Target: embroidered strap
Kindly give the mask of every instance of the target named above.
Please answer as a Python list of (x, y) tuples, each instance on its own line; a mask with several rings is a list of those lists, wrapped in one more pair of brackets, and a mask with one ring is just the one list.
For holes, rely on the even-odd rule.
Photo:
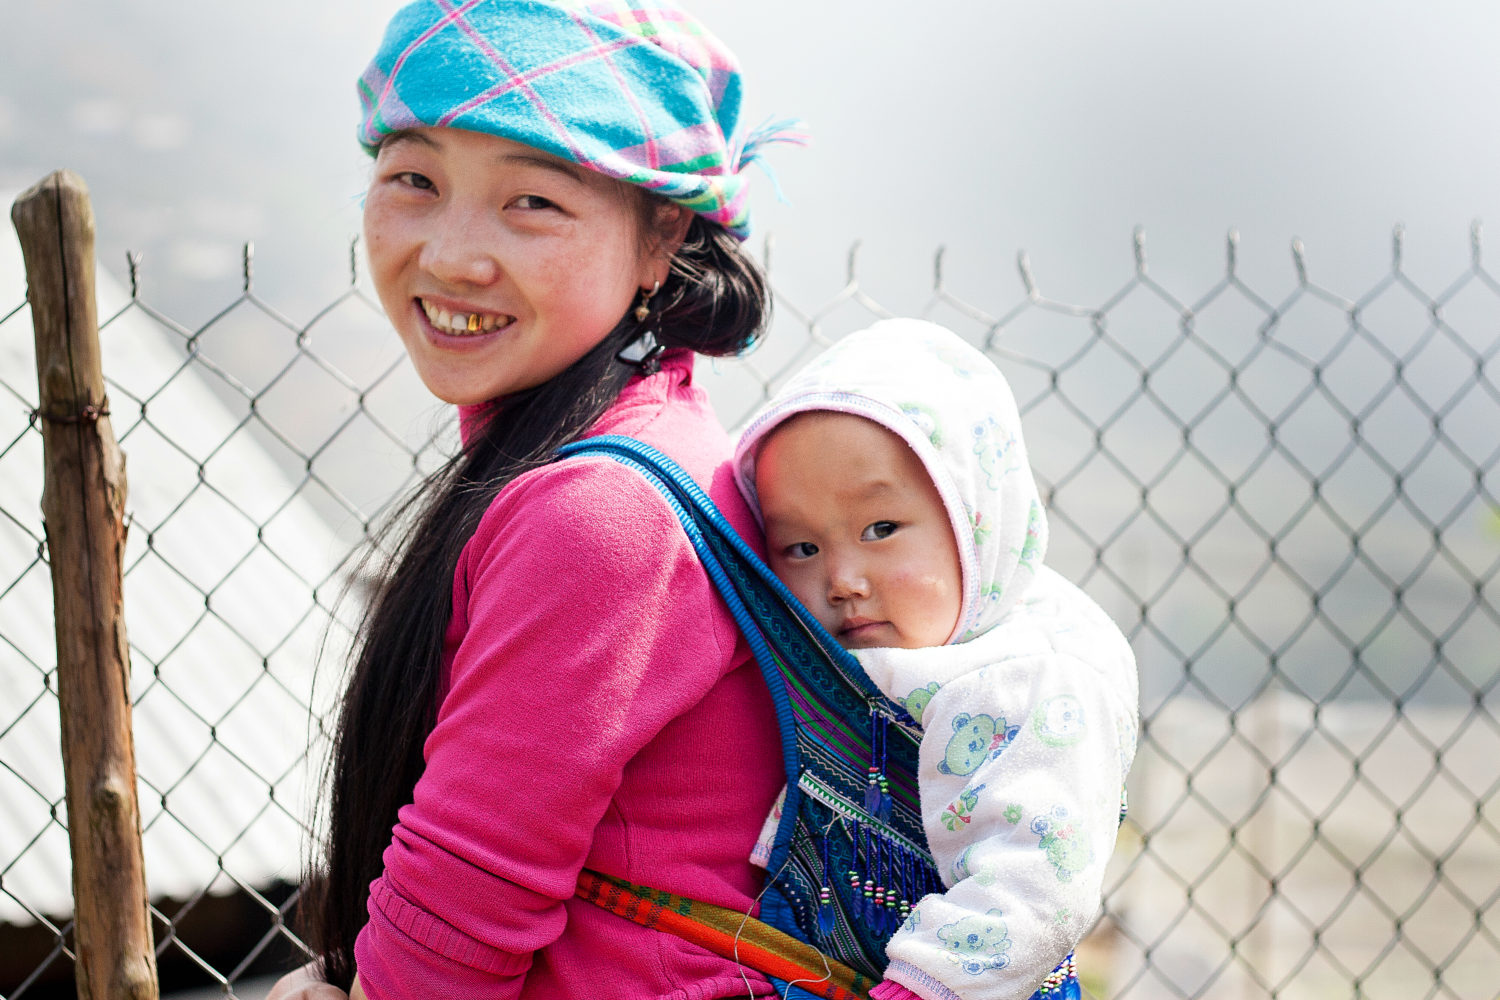
[(759, 920), (736, 911), (631, 883), (585, 869), (580, 874), (576, 896), (643, 926), (679, 936), (721, 956), (773, 978), (790, 982), (814, 995), (832, 1000), (868, 1000), (875, 982), (817, 951), (811, 946)]

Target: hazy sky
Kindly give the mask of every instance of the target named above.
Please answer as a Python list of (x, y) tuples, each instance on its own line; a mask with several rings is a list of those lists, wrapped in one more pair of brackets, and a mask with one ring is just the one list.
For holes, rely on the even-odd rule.
[[(1258, 0), (1251, 2), (1064, 0), (1024, 4), (991, 0), (939, 0), (922, 6), (865, 0), (684, 0), (739, 53), (748, 77), (747, 122), (789, 113), (807, 118), (816, 138), (811, 150), (774, 149), (772, 160), (791, 204), (778, 204), (759, 183), (759, 229), (777, 233), (777, 281), (794, 299), (821, 300), (840, 286), (848, 244), (863, 237), (866, 274), (896, 306), (921, 304), (935, 247), (947, 244), (954, 288), (997, 309), (1020, 297), (1014, 254), (1027, 247), (1044, 291), (1059, 298), (1096, 302), (1130, 275), (1132, 226), (1145, 225), (1155, 276), (1196, 293), (1222, 270), (1224, 233), (1237, 226), (1245, 269), (1277, 290), (1291, 284), (1290, 238), (1305, 239), (1316, 278), (1351, 289), (1364, 289), (1387, 267), (1392, 224), (1405, 222), (1412, 273), (1446, 283), (1466, 262), (1470, 220), (1500, 217), (1500, 5), (1466, 0)], [(257, 240), (261, 285), (273, 299), (315, 302), (339, 282), (367, 165), (351, 138), (357, 111), (353, 85), (395, 3), (390, 0), (261, 0), (253, 4), (175, 0), (33, 4), (0, 0), (0, 189), (24, 186), (59, 164), (83, 172), (96, 194), (103, 260), (118, 272), (125, 246), (145, 250), (155, 291), (207, 304), (236, 288), (238, 243)]]
[[(988, 0), (936, 0), (920, 7), (877, 0), (684, 0), (738, 52), (747, 75), (746, 122), (793, 114), (809, 120), (814, 147), (771, 150), (788, 204), (758, 183), (758, 230), (777, 234), (771, 277), (783, 301), (810, 311), (839, 292), (850, 242), (862, 238), (864, 287), (894, 311), (915, 312), (927, 301), (934, 249), (946, 245), (949, 289), (995, 315), (1023, 300), (1014, 260), (1026, 248), (1047, 296), (1095, 307), (1133, 275), (1131, 229), (1144, 225), (1152, 276), (1190, 302), (1223, 275), (1225, 232), (1239, 228), (1241, 274), (1272, 303), (1296, 287), (1288, 243), (1303, 238), (1313, 280), (1349, 297), (1363, 294), (1390, 272), (1391, 227), (1405, 223), (1407, 273), (1436, 293), (1468, 267), (1470, 221), (1491, 218), (1500, 244), (1500, 5), (1474, 0), (1258, 0), (1252, 2), (1066, 0), (1021, 4)], [(126, 247), (145, 252), (143, 296), (192, 328), (208, 320), (239, 294), (239, 244), (254, 239), (258, 292), (299, 325), (342, 291), (369, 163), (355, 144), (355, 81), (374, 49), (395, 0), (305, 0), (0, 3), (0, 189), (17, 190), (63, 164), (85, 175), (95, 195), (101, 261), (120, 275)], [(1045, 478), (1094, 438), (1045, 405), (1028, 417), (1033, 456)], [(1138, 495), (1098, 461), (1059, 504), (1102, 525)], [(1109, 352), (1096, 352), (1062, 383), (1076, 403), (1105, 414), (1130, 386)], [(1173, 427), (1115, 423), (1110, 446), (1144, 476), (1175, 451)], [(235, 332), (232, 320), (217, 324), (210, 352), (253, 384), (256, 362), (280, 370), (279, 356)], [(1310, 302), (1278, 328), (1277, 340), (1315, 343), (1346, 330), (1344, 314)], [(1085, 321), (1006, 330), (1006, 347), (1045, 355), (1090, 332)], [(1156, 392), (1185, 399), (1222, 385), (1224, 372), (1199, 358), (1157, 378)], [(1363, 344), (1345, 354), (1337, 374), (1370, 398), (1390, 381), (1390, 367)], [(1158, 344), (1177, 335), (1176, 312), (1111, 310), (1110, 327)], [(1302, 447), (1335, 451), (1347, 443), (1342, 421), (1312, 406), (1295, 430)], [(1379, 336), (1415, 337), (1429, 322), (1417, 299), (1400, 291), (1392, 319), (1363, 316)], [(1229, 430), (1204, 427), (1223, 462), (1264, 445), (1264, 426), (1248, 417)], [(320, 351), (343, 350), (354, 365), (373, 350), (367, 325), (334, 331), (319, 325)], [(1489, 454), (1487, 395), (1476, 391), (1452, 422)], [(1389, 408), (1390, 448), (1427, 433), (1404, 396)], [(1433, 384), (1471, 378), (1456, 348), (1432, 352), (1424, 369)], [(1178, 557), (1148, 561), (1148, 542), (1124, 554), (1142, 591)], [(1370, 505), (1391, 487), (1382, 471), (1348, 472), (1349, 492)], [(1452, 460), (1428, 478), (1430, 491), (1472, 490), (1472, 475)], [(1157, 620), (1220, 622), (1222, 607), (1188, 603), (1180, 613), (1158, 603)], [(765, 367), (805, 339), (776, 332), (750, 364)], [(1271, 395), (1304, 384), (1307, 374), (1260, 366)], [(1010, 376), (1024, 398), (1045, 389), (1045, 374), (1013, 366)], [(1226, 333), (1243, 354), (1264, 314), (1253, 311)], [(1336, 562), (1348, 555), (1336, 530), (1303, 549)], [(1302, 480), (1266, 476), (1267, 493), (1297, 501)], [(1459, 325), (1477, 343), (1495, 329), (1491, 312)], [(1384, 607), (1384, 590), (1348, 588), (1351, 605)], [(1453, 539), (1478, 538), (1481, 514), (1463, 514)], [(301, 414), (285, 424), (313, 436), (323, 425)], [(1100, 597), (1115, 614), (1134, 613), (1107, 593)], [(1309, 663), (1329, 663), (1327, 649), (1309, 647)], [(1426, 546), (1429, 534), (1407, 532), (1401, 541)], [(1067, 553), (1055, 527), (1052, 554)], [(327, 407), (354, 405), (333, 393)]]

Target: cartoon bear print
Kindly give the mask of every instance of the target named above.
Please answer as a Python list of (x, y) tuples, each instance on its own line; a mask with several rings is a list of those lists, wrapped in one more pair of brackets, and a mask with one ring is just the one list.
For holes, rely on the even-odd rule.
[(977, 868), (971, 867), (977, 846), (971, 844), (963, 850), (950, 867), (953, 884), (966, 879), (971, 879), (978, 885), (987, 887), (996, 883), (999, 879), (1001, 864), (992, 858), (986, 858), (979, 863)]
[(976, 456), (980, 470), (984, 473), (988, 487), (993, 490), (999, 490), (1004, 475), (1014, 468), (1005, 461), (1015, 439), (1011, 436), (1001, 436), (999, 426), (993, 417), (986, 417), (983, 421), (976, 424), (972, 430), (974, 441), (973, 452)]
[(901, 411), (931, 443), (935, 449), (941, 450), (944, 439), (941, 424), (935, 411), (931, 408), (920, 403), (908, 402), (899, 405)]
[(987, 760), (998, 758), (1019, 732), (1019, 726), (1008, 726), (1004, 717), (997, 720), (987, 715), (961, 714), (953, 719), (954, 734), (947, 744), (944, 759), (937, 764), (940, 773), (962, 776), (971, 774)]
[(1004, 969), (1010, 962), (1009, 951), (1011, 943), (1002, 912), (997, 909), (991, 909), (984, 914), (970, 915), (938, 929), (937, 936), (947, 951), (947, 957), (958, 965), (967, 974), (976, 976), (988, 970)]
[(1058, 695), (1043, 701), (1032, 714), (1033, 730), (1043, 743), (1052, 747), (1066, 747), (1077, 743), (1085, 737), (1086, 725), (1083, 704), (1073, 695)]
[(1057, 805), (1049, 813), (1037, 816), (1031, 823), (1031, 831), (1039, 836), (1039, 847), (1044, 850), (1060, 881), (1070, 881), (1073, 876), (1087, 867), (1093, 858), (1092, 849), (1087, 840), (1073, 822), (1065, 806)]
[(998, 583), (981, 587), (980, 594), (981, 615), (999, 605), (1003, 599), (1003, 587)]
[(1033, 567), (1042, 548), (1041, 530), (1043, 521), (1043, 511), (1039, 501), (1033, 500), (1030, 509), (1026, 534), (1021, 548), (1018, 554), (1018, 561), (1021, 566)]
[(939, 683), (934, 681), (923, 687), (915, 688), (900, 702), (913, 720), (921, 724), (923, 713), (934, 695), (941, 689)]
[(922, 912), (920, 906), (912, 908), (899, 930), (903, 933), (911, 933), (916, 931), (920, 927), (922, 920)]

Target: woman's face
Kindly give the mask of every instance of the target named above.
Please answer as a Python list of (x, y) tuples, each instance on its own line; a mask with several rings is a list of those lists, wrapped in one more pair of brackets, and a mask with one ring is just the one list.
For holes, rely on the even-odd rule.
[(438, 397), (454, 404), (479, 403), (538, 385), (561, 372), (602, 340), (627, 311), (638, 292), (665, 278), (671, 248), (643, 233), (641, 204), (626, 185), (527, 146), (491, 135), (448, 128), (423, 128), (395, 134), (381, 146), (365, 205), (364, 228), (372, 274), (381, 301), (426, 387)]

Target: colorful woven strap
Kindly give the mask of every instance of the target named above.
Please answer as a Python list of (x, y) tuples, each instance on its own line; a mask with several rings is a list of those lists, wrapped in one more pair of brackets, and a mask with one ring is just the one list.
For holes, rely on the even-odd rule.
[(790, 908), (784, 929), (874, 981), (886, 967), (885, 946), (917, 900), (943, 887), (926, 848), (915, 779), (917, 740), (904, 709), (882, 696), (856, 662), (797, 600), (738, 535), (697, 483), (666, 456), (638, 440), (604, 435), (560, 448), (558, 456), (604, 455), (642, 472), (674, 511), (750, 647), (768, 685), (781, 732), (787, 786), (783, 813), (763, 866)]
[(875, 982), (817, 951), (811, 946), (743, 913), (584, 870), (578, 881), (577, 896), (643, 926), (676, 935), (767, 976), (793, 983), (814, 995), (835, 1000), (867, 1000)]

